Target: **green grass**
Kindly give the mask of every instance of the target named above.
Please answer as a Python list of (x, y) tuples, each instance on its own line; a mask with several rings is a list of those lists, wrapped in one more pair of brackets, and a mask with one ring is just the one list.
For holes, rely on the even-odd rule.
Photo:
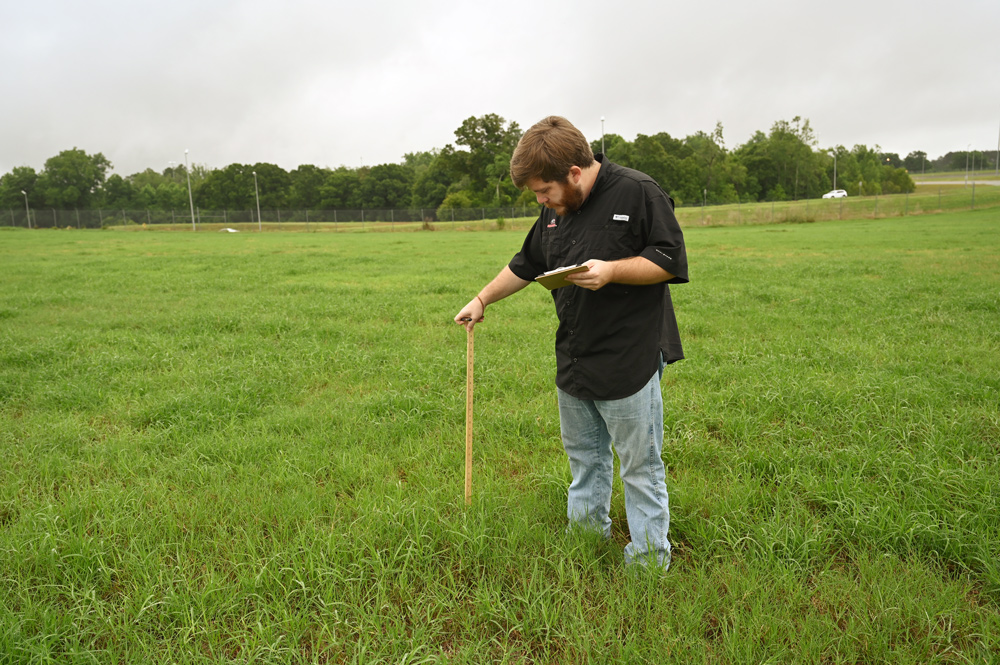
[(536, 286), (491, 307), (477, 332), (474, 506), (463, 503), (465, 335), (450, 319), (521, 245), (522, 233), (118, 233), (0, 230), (0, 663), (232, 662), (283, 663), (678, 662), (990, 662), (1000, 650), (1000, 224), (996, 209), (962, 213), (804, 224), (687, 228), (692, 283), (673, 289), (688, 360), (668, 367), (663, 380), (674, 563), (665, 577), (625, 572), (620, 551), (628, 539), (620, 486), (614, 491), (612, 543), (564, 531), (566, 470), (551, 374), (554, 315), (548, 293)]
[(1000, 179), (1000, 175), (993, 167), (988, 169), (979, 169), (968, 171), (963, 170), (942, 172), (916, 173), (911, 173), (911, 178), (919, 185), (924, 182), (932, 182), (935, 180), (963, 180), (967, 176), (971, 179), (992, 181)]

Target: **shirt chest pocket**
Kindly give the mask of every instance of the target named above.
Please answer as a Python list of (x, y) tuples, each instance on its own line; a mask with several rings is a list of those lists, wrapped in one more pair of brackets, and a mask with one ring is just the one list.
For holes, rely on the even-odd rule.
[(638, 230), (638, 220), (622, 215), (616, 215), (606, 219), (600, 229), (601, 233), (601, 244), (605, 246), (609, 254), (606, 260), (614, 260), (638, 255), (643, 248)]

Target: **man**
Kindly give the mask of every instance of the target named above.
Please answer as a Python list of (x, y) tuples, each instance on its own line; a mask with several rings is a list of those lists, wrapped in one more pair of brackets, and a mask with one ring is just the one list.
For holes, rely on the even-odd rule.
[(624, 551), (626, 563), (669, 567), (670, 558), (668, 497), (662, 460), (663, 412), (660, 382), (663, 365), (684, 358), (667, 283), (687, 283), (687, 258), (682, 233), (673, 212), (673, 200), (648, 176), (594, 155), (584, 136), (564, 118), (551, 116), (531, 127), (520, 140), (511, 159), (511, 176), (515, 186), (529, 188), (544, 207), (521, 248), (506, 267), (454, 318), (470, 330), (484, 319), (485, 307), (526, 287), (541, 273), (572, 264), (585, 264), (589, 270), (568, 275), (569, 286), (552, 291), (559, 323), (556, 334), (557, 386), (562, 436), (573, 479), (568, 492), (568, 517), (571, 523), (611, 536), (610, 506), (613, 470), (612, 442), (618, 454), (631, 540)]

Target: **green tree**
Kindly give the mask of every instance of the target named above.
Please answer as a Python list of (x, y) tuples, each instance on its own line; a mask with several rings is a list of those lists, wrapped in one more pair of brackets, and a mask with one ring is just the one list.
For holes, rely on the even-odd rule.
[(411, 192), (411, 205), (416, 208), (426, 208), (437, 209), (448, 194), (449, 187), (460, 175), (456, 174), (452, 161), (454, 150), (453, 146), (448, 145), (444, 150), (427, 153), (423, 153), (421, 157), (406, 160), (414, 169), (414, 180)]
[(903, 166), (909, 171), (913, 173), (924, 172), (930, 164), (927, 159), (927, 154), (922, 151), (911, 151), (903, 161)]
[(817, 197), (829, 189), (829, 179), (826, 173), (824, 158), (813, 151), (816, 141), (814, 133), (808, 120), (795, 116), (791, 122), (782, 120), (774, 123), (769, 134), (765, 136), (762, 131), (757, 131), (751, 139), (735, 151), (735, 158), (746, 171), (746, 193), (758, 200), (778, 200)]
[[(259, 162), (249, 167), (250, 172), (251, 190), (254, 194), (253, 205), (256, 206), (256, 197), (258, 194), (261, 209), (273, 210), (288, 207), (288, 197), (291, 179), (288, 173), (283, 169), (275, 164)], [(253, 190), (254, 173), (256, 173), (256, 180), (257, 192)]]
[(211, 171), (200, 185), (194, 192), (194, 204), (202, 209), (213, 210), (250, 210), (255, 208), (254, 184), (252, 172), (253, 168), (247, 165), (233, 163), (223, 169)]
[[(620, 165), (631, 167), (631, 143), (626, 140), (620, 135), (612, 133), (603, 135), (604, 140), (603, 151), (609, 160)], [(591, 149), (596, 154), (602, 152), (602, 142), (601, 137), (591, 141)]]
[(372, 167), (360, 180), (360, 195), (363, 208), (398, 208), (407, 207), (412, 199), (412, 171), (400, 164), (383, 164)]
[(288, 200), (290, 207), (298, 209), (316, 209), (320, 207), (322, 198), (320, 191), (323, 184), (329, 174), (329, 170), (320, 168), (313, 165), (301, 165), (289, 173), (290, 185)]
[(185, 210), (189, 208), (188, 190), (187, 192), (186, 181), (184, 185), (174, 182), (165, 182), (156, 188), (155, 207), (162, 210)]
[(419, 151), (412, 153), (405, 153), (404, 158), (403, 165), (416, 172), (423, 168), (429, 167), (436, 157), (438, 153), (435, 149), (431, 151)]
[(136, 207), (136, 198), (137, 192), (135, 186), (127, 179), (117, 174), (112, 174), (102, 186), (101, 207), (108, 207), (114, 209), (131, 209)]
[(649, 175), (677, 201), (700, 198), (695, 192), (700, 192), (697, 169), (694, 163), (688, 159), (692, 154), (692, 149), (679, 140), (675, 139), (665, 132), (650, 136), (638, 134), (630, 149), (629, 166)]
[(44, 200), (37, 188), (38, 175), (31, 166), (14, 167), (9, 173), (0, 176), (0, 207), (9, 208), (22, 208), (25, 204), (25, 196), (22, 191), (27, 193), (29, 206), (37, 207), (42, 205)]
[(166, 174), (156, 173), (152, 168), (148, 168), (143, 171), (127, 176), (127, 180), (133, 184), (139, 191), (148, 186), (155, 190), (159, 185), (168, 180)]
[(701, 190), (693, 192), (694, 198), (690, 198), (692, 193), (684, 190), (683, 194), (688, 201), (698, 200), (710, 203), (725, 203), (734, 202), (747, 195), (745, 184), (747, 174), (745, 167), (735, 160), (725, 147), (722, 124), (718, 122), (711, 135), (701, 131), (687, 137), (684, 142), (691, 152), (687, 159), (692, 163), (697, 171), (697, 182), (691, 183)]
[(883, 161), (880, 152), (880, 147), (869, 148), (863, 145), (856, 145), (852, 150), (858, 165), (861, 188), (860, 195), (873, 195), (882, 194), (881, 182)]
[(897, 168), (885, 164), (882, 168), (881, 180), (882, 188), (882, 192), (886, 194), (912, 193), (915, 189), (915, 184), (907, 171), (901, 167)]
[(894, 168), (899, 168), (903, 167), (903, 161), (898, 154), (894, 153), (882, 153), (881, 155), (883, 163), (890, 166)]
[(503, 118), (495, 114), (488, 114), (478, 118), (468, 117), (455, 132), (457, 145), (467, 148), (467, 151), (455, 151), (456, 158), (452, 164), (468, 181), (466, 188), (473, 202), (485, 205), (496, 204), (502, 192), (511, 192), (501, 189), (502, 181), (509, 176), (509, 163), (514, 150), (521, 135), (521, 130), (516, 122), (507, 123)]
[(467, 161), (467, 152), (456, 150), (453, 145), (447, 144), (437, 155), (427, 171), (418, 175), (414, 185), (414, 207), (438, 207), (448, 194), (463, 191), (472, 196), (469, 176), (466, 175)]
[(42, 193), (45, 205), (56, 208), (71, 209), (85, 209), (90, 207), (105, 181), (107, 172), (112, 168), (111, 162), (100, 153), (89, 155), (83, 150), (75, 148), (61, 152), (46, 161), (44, 170), (39, 176), (37, 184)]
[(451, 210), (464, 209), (475, 207), (475, 203), (472, 199), (467, 191), (458, 191), (452, 193), (447, 196), (437, 210), (437, 219), (444, 221), (450, 220), (450, 214)]
[(342, 166), (329, 173), (324, 183), (320, 188), (321, 207), (325, 209), (362, 208), (359, 194), (360, 186), (359, 171)]

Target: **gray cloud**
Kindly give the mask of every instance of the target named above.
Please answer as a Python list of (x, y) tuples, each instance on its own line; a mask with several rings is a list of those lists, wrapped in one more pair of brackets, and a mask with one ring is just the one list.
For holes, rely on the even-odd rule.
[(0, 110), (0, 174), (22, 164), (41, 169), (46, 159), (72, 146), (105, 154), (122, 175), (183, 160), (185, 147), (194, 161), (211, 167), (268, 160), (289, 169), (305, 163), (329, 166), (398, 162), (404, 153), (443, 147), (465, 117), (495, 112), (526, 127), (551, 112), (568, 116), (590, 137), (599, 137), (603, 115), (606, 130), (627, 137), (664, 131), (678, 137), (723, 124), (728, 147), (735, 147), (780, 119), (809, 118), (821, 146), (863, 144), (902, 154), (921, 148), (934, 157), (950, 150), (995, 147), (1000, 126), (1000, 80), (992, 72), (1000, 3), (960, 0), (944, 11), (931, 2), (846, 2), (834, 7), (779, 0), (744, 3), (719, 0), (675, 6), (661, 2), (514, 2), (501, 5), (452, 1), (347, 3), (190, 1), (160, 4), (114, 0), (92, 3), (44, 0), (10, 7), (0, 28), (5, 101)]

